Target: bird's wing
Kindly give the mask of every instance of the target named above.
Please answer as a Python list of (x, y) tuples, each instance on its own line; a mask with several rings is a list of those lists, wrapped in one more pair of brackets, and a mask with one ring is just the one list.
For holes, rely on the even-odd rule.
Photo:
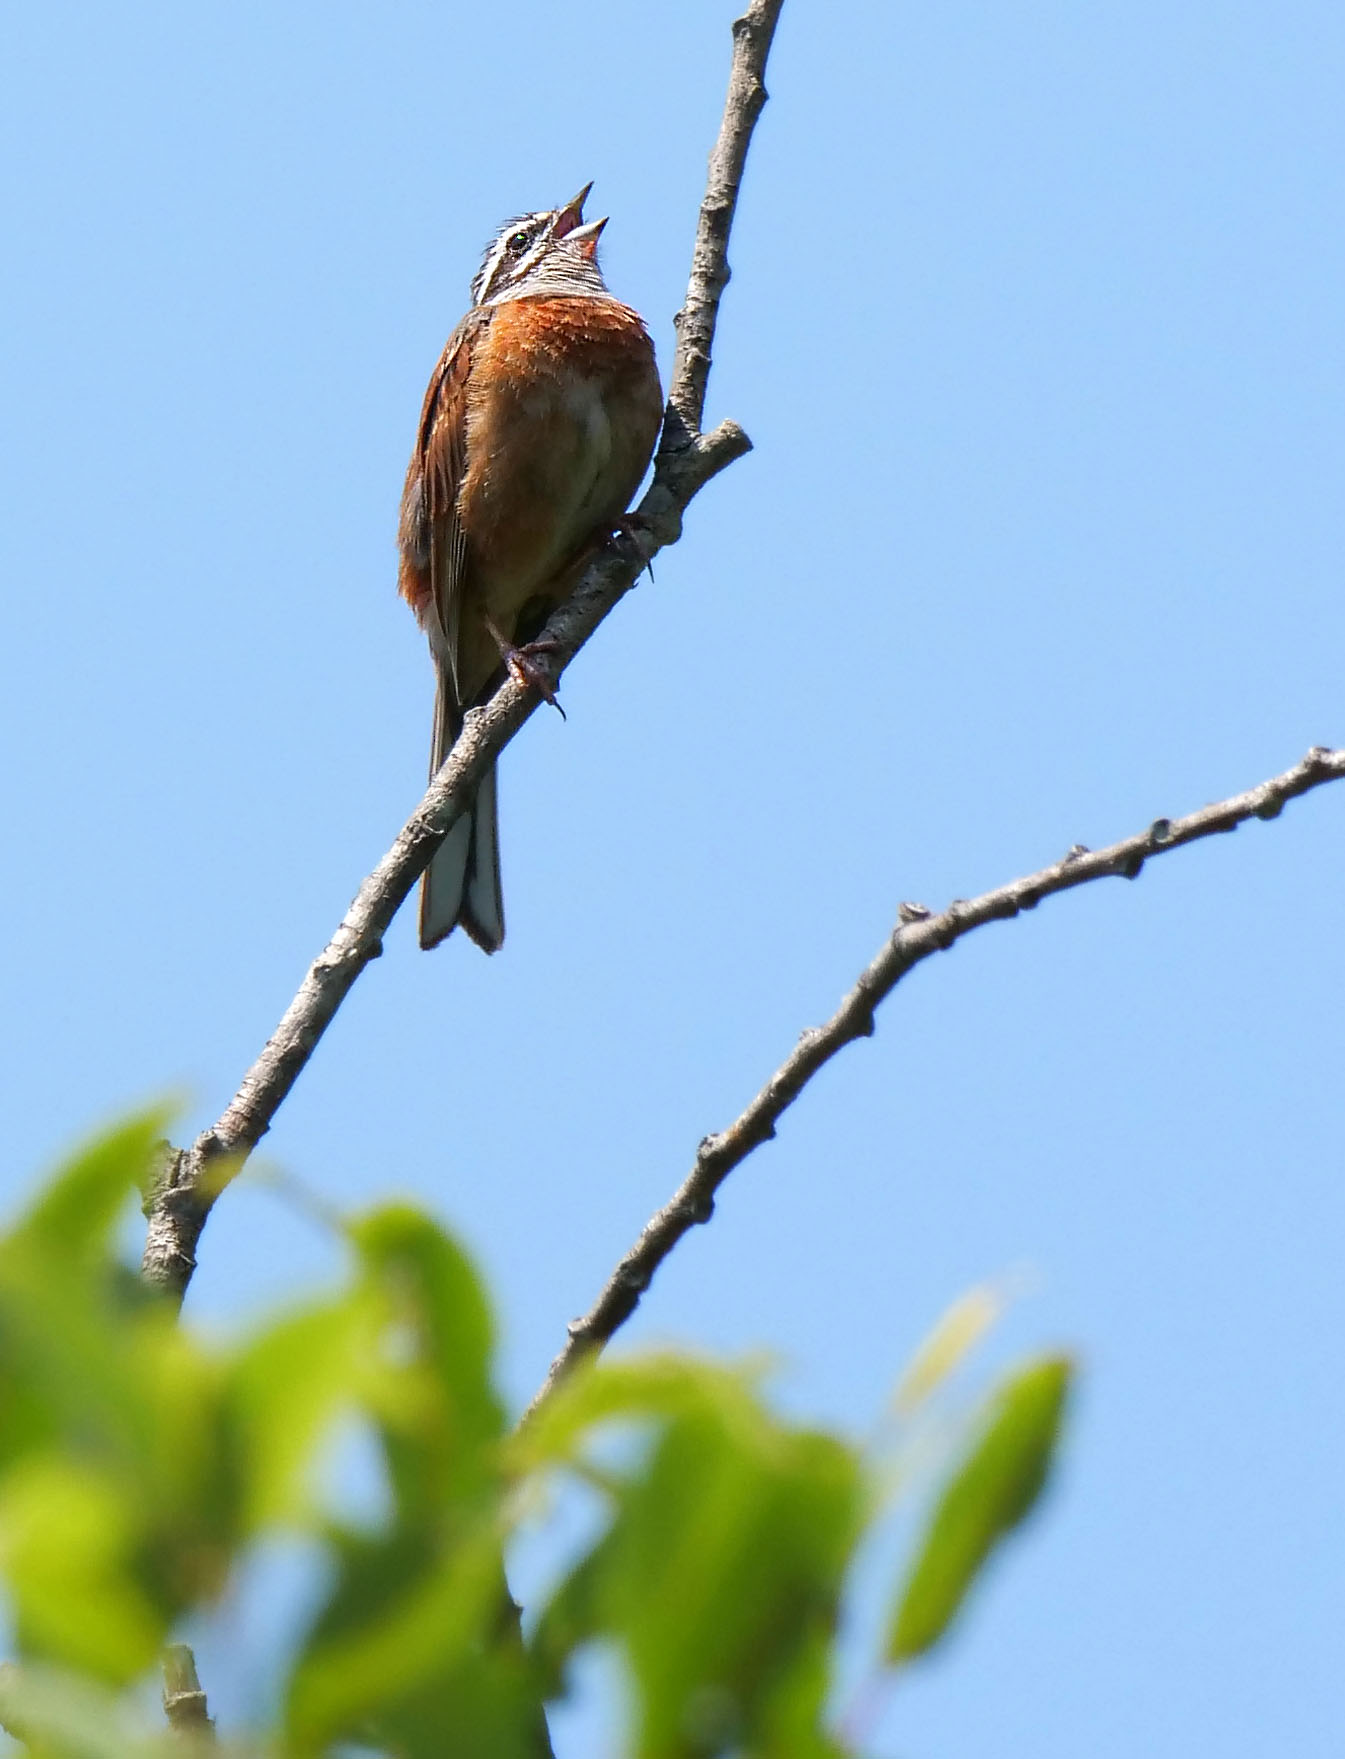
[(403, 499), (399, 542), (402, 560), (402, 590), (424, 623), (441, 672), (440, 689), (449, 688), (455, 713), (460, 713), (461, 697), (458, 685), (459, 627), (467, 545), (458, 518), (458, 493), (466, 470), (467, 386), (474, 346), (478, 346), (493, 314), (489, 307), (470, 311), (451, 335), (427, 388)]

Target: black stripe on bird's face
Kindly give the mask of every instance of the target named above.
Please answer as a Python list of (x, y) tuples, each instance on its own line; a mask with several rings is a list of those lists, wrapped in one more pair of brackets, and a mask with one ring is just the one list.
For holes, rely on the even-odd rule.
[(473, 305), (478, 306), (500, 299), (507, 291), (527, 278), (540, 263), (550, 240), (551, 227), (556, 215), (555, 211), (519, 216), (506, 223), (488, 249), (472, 285), (471, 294)]

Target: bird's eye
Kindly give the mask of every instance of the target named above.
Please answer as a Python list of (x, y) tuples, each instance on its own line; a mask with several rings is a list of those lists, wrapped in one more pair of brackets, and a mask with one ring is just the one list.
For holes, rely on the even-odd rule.
[(529, 241), (529, 234), (524, 231), (518, 231), (509, 237), (507, 241), (507, 249), (513, 254), (517, 255), (525, 249)]

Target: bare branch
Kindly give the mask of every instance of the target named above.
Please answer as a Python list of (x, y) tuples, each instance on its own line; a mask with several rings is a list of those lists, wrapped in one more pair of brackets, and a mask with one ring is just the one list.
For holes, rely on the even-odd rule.
[(1248, 791), (1175, 820), (1160, 818), (1142, 832), (1094, 853), (1078, 845), (1052, 866), (970, 900), (956, 900), (937, 915), (914, 903), (900, 906), (899, 924), (825, 1025), (805, 1032), (792, 1052), (738, 1118), (723, 1131), (702, 1140), (691, 1171), (670, 1201), (649, 1220), (633, 1247), (622, 1258), (590, 1311), (570, 1325), (567, 1344), (555, 1359), (524, 1420), (580, 1361), (600, 1351), (636, 1308), (659, 1266), (691, 1227), (711, 1219), (717, 1188), (755, 1148), (774, 1137), (778, 1120), (819, 1070), (850, 1042), (873, 1034), (875, 1009), (913, 967), (975, 929), (1034, 908), (1043, 898), (1106, 877), (1137, 878), (1147, 860), (1206, 837), (1232, 831), (1249, 818), (1274, 819), (1289, 800), (1327, 782), (1345, 779), (1345, 751), (1317, 747), (1290, 770)]
[(734, 48), (728, 93), (720, 132), (710, 157), (706, 191), (700, 210), (690, 281), (685, 303), (675, 320), (678, 335), (662, 449), (673, 449), (700, 433), (720, 298), (730, 278), (727, 248), (752, 131), (767, 100), (764, 72), (783, 0), (751, 0), (746, 13), (733, 24)]
[(200, 1683), (192, 1650), (187, 1645), (173, 1644), (166, 1649), (163, 1661), (163, 1705), (168, 1722), (177, 1734), (191, 1736), (197, 1744), (215, 1745), (214, 1723), (208, 1714), (206, 1694)]
[[(195, 1249), (213, 1203), (264, 1135), (325, 1031), (365, 966), (381, 953), (383, 935), (447, 832), (469, 806), (480, 778), (539, 705), (537, 696), (508, 678), (484, 707), (469, 716), (463, 732), (395, 842), (364, 883), (325, 949), (311, 965), (285, 1014), (219, 1120), (186, 1151), (168, 1150), (150, 1202), (142, 1276), (180, 1299), (195, 1267)], [(686, 303), (681, 314), (670, 398), (652, 483), (639, 507), (636, 533), (619, 549), (612, 547), (588, 566), (574, 595), (550, 619), (545, 634), (556, 642), (555, 670), (560, 673), (660, 550), (677, 541), (687, 505), (712, 477), (751, 448), (744, 430), (729, 421), (702, 435), (700, 425), (719, 298), (727, 278), (726, 247), (750, 135), (765, 98), (762, 73), (782, 0), (752, 0), (747, 13), (734, 24), (734, 55), (724, 119), (711, 161)]]

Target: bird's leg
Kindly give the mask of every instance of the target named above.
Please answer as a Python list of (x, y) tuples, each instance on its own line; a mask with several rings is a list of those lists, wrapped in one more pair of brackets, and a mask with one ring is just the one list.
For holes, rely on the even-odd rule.
[(525, 688), (531, 687), (565, 719), (565, 713), (557, 699), (556, 690), (557, 686), (551, 660), (559, 651), (559, 642), (545, 635), (520, 646), (515, 647), (489, 615), (483, 615), (485, 627), (499, 649), (502, 660), (514, 680)]

